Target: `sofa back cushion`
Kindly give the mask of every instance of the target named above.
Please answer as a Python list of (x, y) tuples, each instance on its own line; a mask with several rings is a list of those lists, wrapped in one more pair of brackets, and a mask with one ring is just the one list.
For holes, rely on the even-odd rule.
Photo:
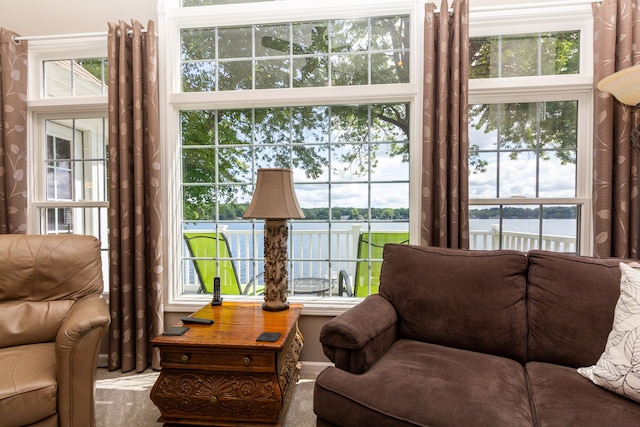
[(529, 360), (563, 365), (572, 367), (589, 366), (595, 364), (604, 350), (608, 335), (612, 328), (615, 305), (620, 294), (620, 259), (601, 259), (537, 250), (529, 251), (528, 293), (529, 331), (528, 348)]
[(472, 251), (394, 244), (386, 244), (384, 250), (379, 293), (394, 305), (400, 318), (398, 333), (400, 337), (508, 357), (521, 362), (526, 361), (527, 332), (526, 305), (525, 301), (527, 261), (526, 254), (516, 251)]

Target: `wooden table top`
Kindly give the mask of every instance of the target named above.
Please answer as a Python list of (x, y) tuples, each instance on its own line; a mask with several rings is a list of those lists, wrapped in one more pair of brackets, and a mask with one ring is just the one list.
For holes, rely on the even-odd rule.
[[(175, 326), (186, 326), (191, 328), (181, 336), (170, 336), (160, 335), (152, 339), (151, 343), (157, 346), (176, 345), (183, 347), (199, 347), (233, 349), (266, 349), (276, 351), (281, 351), (290, 334), (295, 332), (294, 326), (300, 316), (303, 306), (302, 304), (291, 304), (287, 310), (273, 312), (262, 310), (262, 303), (256, 302), (224, 302), (219, 306), (212, 306), (208, 304), (192, 314), (191, 317), (213, 319), (214, 323), (210, 325), (189, 324), (185, 325), (180, 324)], [(279, 339), (274, 342), (256, 342), (256, 338), (263, 332), (276, 332), (281, 334)]]

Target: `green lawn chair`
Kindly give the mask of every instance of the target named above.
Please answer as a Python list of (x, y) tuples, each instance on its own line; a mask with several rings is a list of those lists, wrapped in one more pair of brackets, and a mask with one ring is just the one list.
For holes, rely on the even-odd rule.
[(229, 243), (226, 237), (223, 233), (211, 232), (184, 232), (184, 238), (195, 268), (201, 287), (199, 293), (213, 293), (213, 285), (214, 277), (220, 277), (221, 287), (221, 294), (226, 295), (238, 295), (242, 293), (235, 265), (231, 258), (231, 251)]
[[(383, 248), (386, 243), (392, 243), (409, 244), (409, 232), (372, 232), (370, 233), (361, 233), (359, 237), (357, 259), (355, 277), (353, 288), (353, 294), (357, 297), (364, 297), (370, 294), (374, 294), (378, 293), (380, 280), (380, 275), (382, 263)], [(369, 279), (371, 283), (371, 290), (369, 293)]]

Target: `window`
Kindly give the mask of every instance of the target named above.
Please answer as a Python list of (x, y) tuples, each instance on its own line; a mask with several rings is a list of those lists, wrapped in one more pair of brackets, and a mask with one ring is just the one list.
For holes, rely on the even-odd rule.
[(30, 67), (29, 109), (33, 129), (30, 142), (32, 187), (29, 232), (44, 234), (74, 233), (96, 236), (101, 242), (105, 288), (108, 283), (108, 248), (107, 139), (106, 58), (102, 56), (106, 53), (106, 41), (74, 41), (68, 42), (57, 40), (55, 45), (49, 42), (30, 41), (30, 64), (42, 64)]
[(590, 142), (586, 136), (590, 134), (591, 70), (590, 15), (584, 7), (573, 13), (561, 14), (563, 21), (558, 18), (557, 7), (547, 18), (537, 9), (536, 30), (522, 21), (533, 12), (522, 11), (500, 21), (478, 19), (478, 26), (472, 26), (470, 45), (469, 164), (470, 229), (471, 249), (539, 249), (575, 253), (589, 253)]
[[(207, 6), (190, 13), (187, 7), (166, 22), (175, 36), (173, 54), (165, 58), (173, 90), (169, 95), (168, 132), (178, 144), (167, 148), (177, 186), (167, 199), (169, 207), (175, 206), (176, 227), (169, 229), (174, 237), (175, 268), (170, 268), (170, 302), (198, 302), (212, 297), (203, 293), (212, 286), (202, 282), (207, 261), (219, 276), (230, 273), (238, 283), (228, 294), (242, 294), (248, 285), (260, 281), (263, 268), (263, 222), (241, 218), (253, 194), (257, 168), (283, 167), (293, 169), (295, 189), (306, 219), (289, 221), (289, 290), (292, 298), (321, 299), (339, 296), (338, 279), (342, 272), (357, 290), (356, 298), (377, 292), (376, 270), (382, 261), (372, 235), (384, 233), (409, 243), (411, 210), (418, 206), (413, 175), (417, 175), (410, 135), (420, 134), (416, 119), (419, 72), (409, 66), (418, 54), (414, 51), (417, 2), (362, 2), (358, 0), (334, 7), (312, 5), (286, 1), (253, 3), (251, 11)], [(184, 241), (196, 232), (225, 237), (226, 254), (216, 247), (210, 256), (199, 255)], [(332, 287), (321, 295), (303, 296), (296, 292), (296, 279), (330, 280)], [(260, 286), (249, 287), (247, 294), (256, 296)], [(223, 272), (223, 264), (231, 260), (233, 267)], [(369, 16), (360, 16), (364, 4)]]

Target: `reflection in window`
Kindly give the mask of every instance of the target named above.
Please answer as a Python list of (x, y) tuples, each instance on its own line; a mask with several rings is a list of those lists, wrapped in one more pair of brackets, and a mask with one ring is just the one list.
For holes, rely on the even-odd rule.
[(504, 77), (579, 74), (580, 32), (576, 31), (535, 33), (536, 34), (502, 35), (483, 37), (474, 37), (470, 39), (470, 78), (500, 78)]
[(106, 58), (89, 58), (85, 59), (76, 59), (44, 61), (44, 97), (50, 97), (79, 96), (95, 96), (107, 94), (107, 63)]
[(181, 30), (181, 64), (182, 88), (183, 92), (337, 86), (409, 83), (409, 16), (391, 16), (349, 20), (330, 20), (229, 27), (186, 28)]

